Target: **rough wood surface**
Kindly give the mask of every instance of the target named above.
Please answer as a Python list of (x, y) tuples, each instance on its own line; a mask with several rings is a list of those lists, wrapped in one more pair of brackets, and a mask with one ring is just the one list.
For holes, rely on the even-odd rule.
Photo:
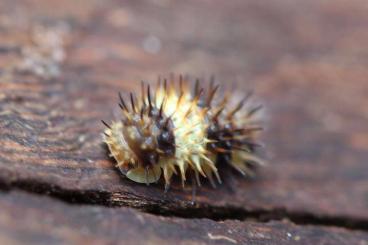
[(126, 208), (114, 209), (84, 205), (77, 206), (67, 204), (44, 197), (39, 197), (22, 193), (13, 193), (9, 194), (0, 194), (0, 243), (5, 244), (126, 244), (249, 244), (312, 244), (319, 245), (336, 244), (347, 245), (354, 244), (363, 245), (367, 244), (368, 234), (363, 232), (353, 232), (340, 228), (326, 228), (315, 226), (299, 226), (284, 222), (273, 222), (265, 223), (230, 221), (217, 222), (206, 219), (185, 219), (154, 216)]
[[(189, 1), (183, 2), (157, 1), (149, 2), (123, 1), (77, 1), (9, 1), (0, 1), (0, 183), (5, 188), (17, 188), (42, 193), (47, 193), (71, 202), (137, 207), (154, 213), (174, 214), (182, 216), (243, 219), (249, 216), (266, 219), (286, 217), (295, 221), (331, 224), (366, 229), (368, 225), (368, 152), (367, 69), (368, 17), (363, 0), (343, 1), (277, 1), (270, 3), (255, 1)], [(232, 173), (233, 178), (225, 178), (225, 184), (214, 191), (207, 185), (199, 191), (196, 206), (190, 204), (190, 191), (182, 191), (179, 185), (164, 196), (162, 184), (148, 187), (124, 179), (114, 168), (101, 141), (102, 119), (109, 121), (118, 116), (117, 91), (129, 92), (138, 88), (140, 80), (155, 80), (157, 75), (170, 72), (189, 73), (194, 76), (208, 76), (214, 73), (223, 85), (232, 82), (241, 90), (254, 89), (265, 104), (268, 128), (264, 136), (269, 166), (261, 171), (257, 180), (247, 181)]]

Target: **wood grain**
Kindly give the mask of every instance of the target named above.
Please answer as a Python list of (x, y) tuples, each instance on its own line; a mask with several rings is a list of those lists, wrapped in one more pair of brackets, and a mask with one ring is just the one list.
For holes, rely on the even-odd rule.
[(7, 194), (0, 194), (0, 207), (2, 211), (0, 215), (0, 243), (5, 244), (132, 244), (255, 244), (339, 244), (343, 245), (356, 244), (365, 244), (368, 239), (367, 233), (361, 232), (353, 232), (338, 228), (328, 228), (316, 226), (298, 226), (285, 222), (275, 222), (265, 223), (230, 221), (217, 222), (206, 219), (189, 219), (167, 218), (142, 213), (126, 208), (111, 208), (82, 205), (70, 205), (45, 197), (40, 197), (19, 192)]
[[(182, 216), (227, 217), (233, 215), (246, 216), (250, 213), (279, 213), (292, 217), (330, 218), (360, 224), (360, 229), (368, 225), (368, 151), (367, 70), (368, 16), (362, 7), (363, 1), (312, 1), (295, 3), (287, 0), (270, 3), (251, 1), (235, 1), (230, 4), (219, 0), (210, 3), (206, 1), (168, 2), (105, 1), (103, 5), (97, 1), (65, 1), (61, 4), (53, 1), (1, 1), (0, 21), (0, 180), (4, 188), (20, 188), (30, 191), (50, 194), (72, 202), (97, 203), (106, 205), (135, 207), (156, 213), (175, 213)], [(236, 84), (239, 92), (254, 89), (265, 105), (266, 130), (263, 139), (267, 146), (265, 152), (270, 165), (261, 170), (256, 180), (245, 180), (234, 173), (228, 173), (224, 185), (215, 190), (206, 185), (199, 191), (196, 206), (190, 205), (191, 193), (189, 189), (184, 191), (177, 185), (165, 196), (162, 184), (146, 187), (124, 179), (114, 168), (101, 139), (102, 119), (109, 121), (119, 116), (117, 104), (117, 91), (129, 92), (138, 88), (140, 80), (154, 81), (158, 74), (185, 73), (205, 78), (214, 73), (222, 85)]]

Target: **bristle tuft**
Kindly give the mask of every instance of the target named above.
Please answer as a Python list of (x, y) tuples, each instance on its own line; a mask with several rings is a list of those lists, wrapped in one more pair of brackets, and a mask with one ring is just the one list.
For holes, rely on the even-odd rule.
[(165, 182), (165, 193), (169, 190), (174, 175), (179, 175), (184, 186), (188, 178), (192, 185), (192, 190), (195, 196), (196, 188), (202, 185), (201, 178), (206, 178), (213, 188), (222, 183), (220, 176), (222, 168), (217, 168), (219, 164), (227, 164), (242, 175), (251, 176), (255, 174), (253, 166), (264, 165), (264, 161), (256, 155), (256, 149), (263, 146), (255, 140), (259, 132), (263, 129), (253, 117), (262, 107), (261, 105), (253, 107), (249, 100), (253, 93), (247, 93), (242, 100), (234, 104), (232, 100), (233, 94), (219, 92), (220, 85), (216, 84), (212, 75), (205, 92), (198, 78), (194, 83), (190, 89), (187, 75), (178, 75), (176, 84), (174, 74), (170, 74), (169, 79), (158, 77), (156, 87), (151, 92), (151, 85), (141, 80), (139, 98), (133, 93), (129, 93), (130, 107), (125, 101), (121, 93), (119, 91), (119, 103), (123, 116), (122, 120), (108, 124), (102, 119), (102, 123), (106, 126), (103, 136), (111, 155), (117, 161), (116, 165), (126, 177), (136, 182), (146, 184), (156, 183), (162, 175)]

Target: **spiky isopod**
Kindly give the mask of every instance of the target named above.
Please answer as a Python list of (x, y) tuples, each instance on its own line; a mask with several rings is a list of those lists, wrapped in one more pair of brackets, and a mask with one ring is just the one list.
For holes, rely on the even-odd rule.
[(262, 106), (251, 107), (247, 109), (243, 109), (251, 94), (249, 93), (239, 102), (232, 107), (229, 94), (221, 97), (217, 96), (219, 87), (212, 80), (207, 91), (201, 88), (198, 79), (191, 90), (188, 80), (180, 76), (178, 82), (163, 80), (159, 81), (154, 93), (149, 86), (142, 82), (141, 98), (137, 99), (131, 92), (128, 104), (119, 92), (120, 101), (119, 105), (123, 114), (122, 120), (108, 124), (103, 121), (106, 127), (103, 137), (113, 158), (117, 161), (117, 166), (126, 177), (136, 182), (149, 184), (158, 181), (163, 173), (165, 184), (165, 191), (169, 188), (173, 174), (180, 174), (184, 186), (187, 171), (194, 177), (198, 186), (200, 186), (200, 175), (209, 179), (210, 183), (215, 186), (214, 177), (220, 184), (221, 181), (217, 166), (220, 161), (225, 162), (243, 175), (250, 175), (254, 172), (248, 166), (262, 164), (262, 160), (257, 157), (254, 150), (258, 145), (255, 141), (257, 132), (263, 129), (253, 120), (253, 116)]

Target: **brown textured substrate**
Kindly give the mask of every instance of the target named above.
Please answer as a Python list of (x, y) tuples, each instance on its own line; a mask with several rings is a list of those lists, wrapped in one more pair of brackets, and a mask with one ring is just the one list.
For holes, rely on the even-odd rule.
[[(0, 182), (3, 189), (20, 188), (31, 192), (46, 193), (70, 202), (135, 207), (151, 212), (178, 215), (183, 217), (236, 218), (233, 211), (244, 219), (264, 212), (279, 219), (285, 216), (299, 223), (334, 225), (367, 230), (368, 216), (368, 124), (367, 69), (368, 17), (363, 0), (343, 1), (277, 1), (270, 3), (255, 1), (188, 1), (184, 2), (156, 1), (151, 2), (119, 1), (11, 1), (0, 1)], [(231, 87), (230, 83), (236, 84), (240, 93), (251, 87), (263, 101), (266, 109), (267, 127), (264, 138), (269, 166), (261, 171), (255, 180), (245, 180), (233, 172), (225, 173), (223, 186), (213, 191), (207, 183), (198, 193), (197, 206), (190, 207), (191, 190), (182, 191), (178, 182), (167, 195), (163, 195), (163, 184), (146, 186), (133, 183), (123, 178), (114, 168), (101, 141), (102, 119), (108, 121), (118, 116), (117, 91), (127, 92), (138, 89), (141, 78), (154, 80), (158, 74), (167, 74), (168, 72), (189, 73), (195, 76), (208, 76), (214, 73), (222, 85)]]
[(339, 228), (330, 228), (315, 226), (299, 226), (284, 222), (272, 222), (266, 223), (230, 221), (217, 222), (206, 219), (192, 219), (168, 218), (146, 214), (127, 208), (111, 208), (82, 205), (70, 205), (44, 197), (40, 197), (19, 192), (7, 194), (0, 194), (0, 243), (5, 244), (25, 243), (30, 244), (144, 244), (263, 244), (342, 244), (366, 244), (368, 234), (363, 232), (354, 232)]

